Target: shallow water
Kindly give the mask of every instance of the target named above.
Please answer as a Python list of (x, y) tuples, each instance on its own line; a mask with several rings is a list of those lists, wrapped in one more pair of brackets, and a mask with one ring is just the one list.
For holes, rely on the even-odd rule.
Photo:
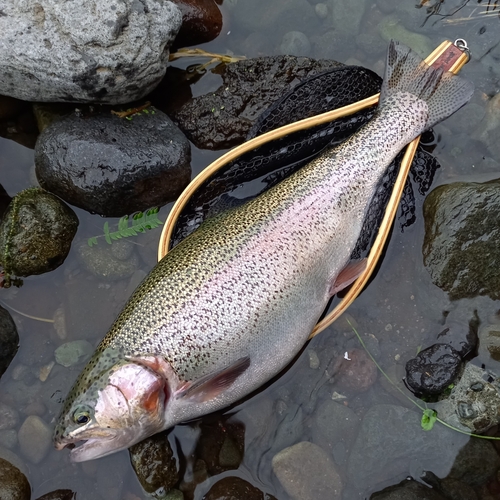
[[(490, 97), (500, 90), (500, 67), (488, 51), (500, 43), (500, 8), (490, 2), (437, 2), (432, 15), (428, 12), (432, 2), (419, 9), (409, 0), (360, 1), (356, 10), (365, 9), (357, 23), (350, 14), (343, 23), (347, 35), (328, 37), (332, 22), (331, 5), (353, 4), (345, 0), (332, 0), (326, 19), (321, 19), (307, 0), (253, 0), (251, 9), (242, 7), (248, 0), (226, 0), (222, 5), (226, 22), (218, 40), (204, 46), (205, 50), (254, 56), (280, 54), (282, 34), (294, 30), (304, 32), (312, 47), (299, 55), (331, 58), (344, 62), (361, 64), (382, 73), (384, 53), (366, 54), (355, 43), (356, 33), (369, 33), (380, 22), (398, 18), (407, 31), (427, 36), (416, 43), (434, 48), (445, 38), (466, 38), (473, 58), (461, 74), (476, 83), (475, 104), (485, 108)], [(31, 319), (11, 311), (22, 339), (19, 353), (0, 381), (0, 400), (16, 408), (21, 414), (20, 425), (28, 414), (37, 414), (51, 426), (69, 386), (81, 369), (82, 363), (68, 369), (56, 364), (45, 382), (39, 380), (40, 368), (53, 362), (55, 349), (65, 341), (85, 339), (95, 345), (102, 337), (140, 278), (154, 266), (159, 229), (134, 240), (134, 249), (140, 256), (140, 270), (130, 279), (114, 282), (99, 281), (83, 269), (76, 256), (75, 248), (89, 237), (102, 233), (103, 218), (75, 209), (81, 223), (70, 254), (63, 266), (50, 274), (28, 278), (21, 289), (0, 290), (0, 302), (29, 315), (52, 320), (57, 309), (66, 313), (66, 327), (57, 334), (54, 323)], [(240, 422), (245, 428), (245, 454), (240, 468), (205, 480), (194, 489), (194, 498), (201, 499), (213, 483), (227, 475), (239, 476), (280, 499), (289, 498), (271, 471), (271, 458), (280, 449), (303, 440), (315, 440), (315, 416), (319, 407), (338, 393), (346, 397), (340, 402), (361, 417), (377, 403), (404, 404), (387, 391), (380, 378), (367, 392), (358, 393), (340, 388), (329, 381), (330, 360), (360, 346), (345, 318), (311, 341), (289, 369), (265, 388), (230, 410), (229, 423)], [(402, 232), (396, 224), (383, 261), (374, 279), (350, 308), (348, 314), (383, 369), (400, 367), (422, 347), (432, 344), (441, 330), (445, 312), (477, 310), (480, 320), (485, 321), (499, 309), (499, 303), (486, 298), (450, 302), (446, 294), (432, 284), (422, 261), (423, 223), (419, 210), (416, 224)], [(69, 464), (68, 453), (50, 450), (40, 464), (26, 463), (34, 498), (55, 489), (68, 488), (77, 492), (77, 499), (146, 498), (131, 468), (127, 451), (85, 464)], [(478, 181), (500, 177), (499, 158), (492, 158), (483, 142), (471, 140), (470, 117), (463, 111), (435, 128), (437, 143), (433, 153), (440, 163), (433, 186), (464, 178)], [(411, 475), (416, 476), (425, 468), (444, 478), (453, 464), (454, 456), (469, 438), (451, 434), (446, 440), (450, 449), (425, 453), (425, 464), (414, 458), (402, 459), (403, 468), (386, 467), (391, 474), (370, 475), (373, 456), (367, 453), (364, 466), (366, 481), (355, 481), (348, 471), (347, 457), (354, 446), (356, 434), (354, 430), (332, 445), (332, 454), (344, 484), (343, 499), (368, 498), (370, 494)], [(8, 140), (0, 139), (0, 182), (11, 196), (34, 183), (32, 151)], [(198, 422), (174, 428), (169, 435), (189, 483), (192, 473), (192, 454), (198, 440), (201, 426)], [(222, 153), (193, 149), (193, 176)], [(195, 87), (194, 95), (206, 92), (214, 83), (201, 80)], [(160, 217), (164, 220), (168, 212), (169, 205), (161, 210)], [(285, 433), (282, 422), (286, 417), (290, 421)], [(313, 14), (304, 17), (301, 8), (305, 7)], [(16, 445), (12, 450), (22, 457), (22, 453)], [(387, 428), (387, 441), (391, 440), (391, 430)], [(214, 417), (208, 417), (202, 421), (210, 423)], [(279, 21), (272, 23), (274, 14)]]

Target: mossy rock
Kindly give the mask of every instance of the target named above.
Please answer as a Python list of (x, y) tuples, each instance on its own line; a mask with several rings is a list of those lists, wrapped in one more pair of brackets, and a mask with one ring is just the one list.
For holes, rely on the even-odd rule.
[(71, 243), (78, 227), (78, 219), (75, 213), (57, 197), (39, 188), (30, 188), (17, 194), (10, 203), (0, 223), (0, 263), (4, 269), (7, 287), (10, 275), (21, 276), (27, 276), (41, 274), (55, 269), (63, 263), (70, 250)]

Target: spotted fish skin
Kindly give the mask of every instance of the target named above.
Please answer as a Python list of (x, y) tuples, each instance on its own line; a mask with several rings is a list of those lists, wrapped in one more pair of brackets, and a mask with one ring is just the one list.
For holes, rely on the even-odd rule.
[[(79, 452), (83, 460), (117, 451), (175, 424), (225, 407), (256, 389), (282, 370), (303, 346), (331, 296), (333, 284), (348, 262), (361, 230), (366, 211), (380, 179), (389, 164), (402, 148), (425, 130), (466, 103), (474, 89), (466, 81), (427, 67), (406, 47), (393, 42), (389, 49), (386, 77), (378, 111), (372, 120), (342, 145), (328, 151), (270, 190), (244, 205), (208, 220), (163, 258), (134, 293), (76, 382), (65, 403), (57, 424), (54, 439), (58, 448), (85, 438), (97, 449), (101, 446), (101, 454)], [(136, 434), (118, 447), (109, 443), (98, 445), (103, 426), (94, 415), (97, 409), (105, 416), (106, 401), (128, 395), (130, 388), (114, 390), (124, 382), (114, 381), (131, 363), (137, 363), (144, 368), (144, 380), (158, 391), (156, 400), (134, 409), (128, 401), (129, 414), (141, 415)], [(82, 424), (77, 421), (83, 407), (90, 420)], [(224, 372), (236, 366), (233, 376)], [(146, 408), (155, 408), (148, 418)], [(211, 377), (218, 382), (210, 386)]]

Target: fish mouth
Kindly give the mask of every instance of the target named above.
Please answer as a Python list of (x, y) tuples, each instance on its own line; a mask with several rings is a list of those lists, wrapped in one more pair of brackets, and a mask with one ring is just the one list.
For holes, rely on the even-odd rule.
[(118, 451), (123, 450), (134, 444), (138, 441), (134, 433), (129, 429), (120, 429), (119, 432), (107, 430), (94, 430), (94, 432), (88, 432), (87, 436), (82, 435), (62, 439), (54, 444), (57, 450), (62, 450), (67, 447), (70, 451), (69, 457), (72, 462), (83, 462), (107, 456)]

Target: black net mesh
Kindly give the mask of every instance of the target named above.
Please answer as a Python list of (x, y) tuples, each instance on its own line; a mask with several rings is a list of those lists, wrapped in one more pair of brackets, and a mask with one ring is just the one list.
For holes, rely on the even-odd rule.
[[(226, 164), (203, 183), (191, 197), (177, 220), (171, 240), (171, 247), (177, 244), (197, 228), (205, 219), (231, 207), (237, 206), (265, 191), (309, 162), (324, 149), (340, 143), (354, 133), (373, 116), (376, 107), (371, 107), (355, 114), (338, 120), (291, 134), (261, 146)], [(249, 134), (251, 138), (281, 126), (362, 100), (378, 92), (382, 81), (376, 74), (363, 68), (346, 66), (318, 74), (299, 84), (261, 115)], [(369, 249), (378, 229), (394, 183), (403, 154), (401, 153), (388, 168), (375, 194), (366, 217), (363, 229), (353, 254), (354, 259), (363, 256)], [(412, 166), (412, 175), (420, 193), (425, 193), (430, 186), (437, 163), (429, 154), (419, 148)], [(415, 202), (412, 186), (408, 180), (401, 208), (402, 229), (415, 221)], [(241, 196), (242, 186), (245, 193), (246, 197)]]

